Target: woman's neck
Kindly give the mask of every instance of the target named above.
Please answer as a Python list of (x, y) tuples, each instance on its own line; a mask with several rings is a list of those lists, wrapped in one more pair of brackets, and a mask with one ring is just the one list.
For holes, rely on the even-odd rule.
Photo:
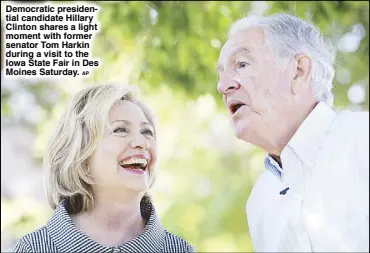
[[(102, 194), (94, 195), (94, 207), (90, 210), (86, 212), (82, 212), (76, 215), (72, 218), (76, 225), (76, 227), (85, 233), (90, 237), (101, 244), (110, 246), (122, 244), (136, 237), (142, 233), (145, 227), (145, 221), (142, 217), (140, 207), (140, 202), (143, 196), (142, 194), (136, 194), (129, 196), (115, 196)], [(110, 198), (104, 197), (105, 196), (110, 196)]]

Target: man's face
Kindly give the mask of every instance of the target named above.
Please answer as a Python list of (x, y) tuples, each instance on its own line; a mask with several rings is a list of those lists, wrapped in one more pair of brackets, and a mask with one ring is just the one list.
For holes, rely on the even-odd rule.
[(266, 45), (264, 33), (262, 29), (258, 27), (251, 27), (236, 32), (225, 44), (221, 50), (217, 66), (217, 70), (219, 77), (217, 89), (223, 96), (224, 103), (230, 114), (235, 132), (237, 137), (260, 147), (265, 148), (265, 142), (269, 140), (275, 133), (280, 121), (287, 117), (289, 112), (288, 108), (292, 106), (291, 77), (292, 73), (290, 73), (277, 64), (273, 54)]

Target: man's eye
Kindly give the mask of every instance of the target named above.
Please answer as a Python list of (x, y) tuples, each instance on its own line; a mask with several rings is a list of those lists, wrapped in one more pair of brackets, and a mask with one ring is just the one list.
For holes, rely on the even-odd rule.
[(117, 128), (112, 132), (117, 133), (126, 133), (127, 131), (127, 129), (122, 127), (119, 127)]
[(249, 65), (248, 63), (244, 62), (239, 62), (238, 65), (239, 68), (243, 68)]

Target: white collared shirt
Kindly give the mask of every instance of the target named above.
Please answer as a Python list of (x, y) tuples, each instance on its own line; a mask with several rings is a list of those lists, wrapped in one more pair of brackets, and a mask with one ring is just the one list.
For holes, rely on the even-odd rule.
[[(266, 169), (260, 176), (254, 186), (246, 206), (249, 229), (254, 249), (257, 252), (369, 252), (369, 112), (354, 112), (344, 111), (336, 114), (330, 107), (321, 102), (314, 109), (300, 127), (281, 154), (282, 169), (271, 159), (265, 161)], [(279, 192), (289, 187), (285, 194)], [(270, 168), (276, 167), (275, 171)]]

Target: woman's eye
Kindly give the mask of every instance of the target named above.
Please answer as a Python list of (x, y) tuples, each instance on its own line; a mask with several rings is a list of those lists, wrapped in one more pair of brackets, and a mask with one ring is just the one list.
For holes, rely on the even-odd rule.
[(127, 132), (126, 128), (120, 127), (117, 128), (112, 132), (117, 133), (126, 133)]
[(153, 138), (154, 134), (151, 130), (147, 129), (148, 130), (144, 130), (142, 133), (142, 134), (152, 136)]
[(239, 62), (238, 65), (239, 68), (243, 68), (249, 65), (248, 63), (244, 62)]

